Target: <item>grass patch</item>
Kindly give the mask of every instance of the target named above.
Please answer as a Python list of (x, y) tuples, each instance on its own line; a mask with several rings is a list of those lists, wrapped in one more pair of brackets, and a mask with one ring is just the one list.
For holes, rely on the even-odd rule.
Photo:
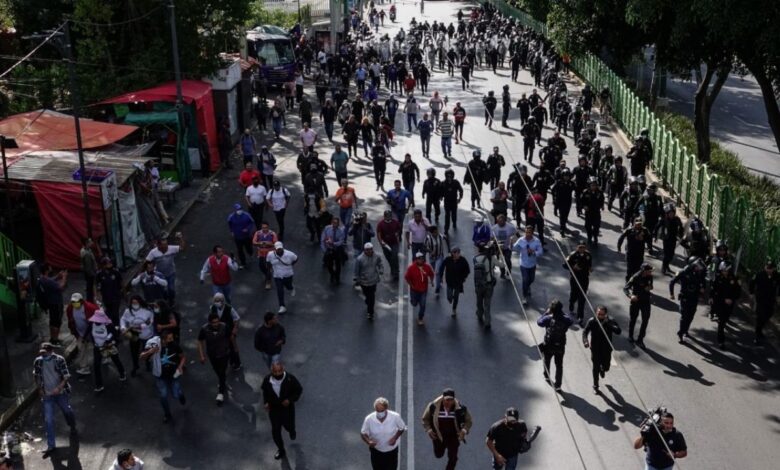
[[(729, 185), (736, 194), (745, 197), (753, 207), (763, 211), (767, 222), (771, 225), (780, 223), (780, 185), (765, 176), (758, 176), (750, 172), (741, 162), (736, 154), (725, 149), (716, 142), (712, 142), (712, 152), (709, 167), (713, 172), (719, 175), (723, 183)], [(695, 131), (692, 120), (678, 114), (667, 112), (656, 112), (661, 121), (672, 134), (679, 139), (681, 145), (686, 146), (695, 156), (697, 149)]]

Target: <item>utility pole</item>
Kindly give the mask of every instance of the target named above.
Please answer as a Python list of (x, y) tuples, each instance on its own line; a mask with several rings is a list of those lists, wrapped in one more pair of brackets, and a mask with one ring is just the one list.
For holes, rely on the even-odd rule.
[[(176, 101), (175, 106), (179, 122), (181, 135), (178, 136), (179, 146), (186, 145), (187, 123), (185, 120), (183, 105), (182, 85), (177, 36), (175, 10), (174, 0), (168, 0), (169, 19), (171, 32), (171, 42), (175, 81), (176, 83)], [(176, 161), (181, 155), (176, 155)], [(186, 178), (182, 178), (183, 183)], [(177, 146), (177, 154), (179, 149)]]
[(333, 56), (337, 53), (337, 30), (339, 21), (338, 0), (329, 0), (330, 33), (330, 51)]
[(10, 359), (8, 348), (7, 339), (4, 328), (2, 313), (0, 310), (0, 396), (7, 397), (13, 397), (15, 393), (12, 370), (12, 365)]
[(70, 20), (66, 20), (63, 30), (64, 32), (64, 41), (61, 45), (63, 54), (68, 66), (72, 111), (74, 119), (79, 167), (81, 176), (82, 198), (86, 227), (86, 236), (91, 239), (93, 238), (91, 219), (91, 213), (89, 205), (87, 180), (88, 176), (86, 173), (79, 114), (80, 110), (80, 98), (73, 54), (73, 45), (70, 33)]
[(12, 212), (10, 188), (10, 184), (6, 154), (6, 148), (19, 148), (14, 138), (8, 138), (4, 135), (0, 135), (0, 154), (2, 158), (2, 166), (4, 178), (6, 210), (6, 221), (8, 222), (9, 236), (12, 243), (15, 243), (15, 225), (12, 219)]

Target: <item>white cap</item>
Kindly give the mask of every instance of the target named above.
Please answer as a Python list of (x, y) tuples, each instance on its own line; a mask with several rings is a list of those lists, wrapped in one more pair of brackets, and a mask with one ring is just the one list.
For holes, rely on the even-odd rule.
[(70, 300), (72, 302), (80, 302), (84, 299), (83, 298), (82, 294), (78, 293), (73, 293)]
[(415, 254), (415, 258), (418, 258), (426, 256), (422, 253), (422, 252), (418, 252)]
[(374, 248), (372, 243), (368, 242), (364, 244), (363, 248), (366, 249), (372, 249)]
[(281, 241), (277, 241), (276, 243), (275, 241), (274, 248), (277, 249), (284, 248), (284, 246), (282, 242)]

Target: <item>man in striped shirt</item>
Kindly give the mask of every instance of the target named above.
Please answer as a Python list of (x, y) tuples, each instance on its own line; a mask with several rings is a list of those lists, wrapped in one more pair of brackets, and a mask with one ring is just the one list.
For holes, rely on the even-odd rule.
[(446, 157), (451, 157), (452, 143), (452, 138), (454, 130), (454, 123), (449, 119), (447, 111), (442, 114), (442, 119), (438, 122), (437, 130), (441, 135), (441, 144), (443, 155)]

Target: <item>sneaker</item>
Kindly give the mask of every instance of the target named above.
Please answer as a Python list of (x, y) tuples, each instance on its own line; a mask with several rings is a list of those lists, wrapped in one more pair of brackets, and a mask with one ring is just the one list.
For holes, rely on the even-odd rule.
[(296, 290), (297, 289), (293, 288), (290, 293), (291, 298), (296, 296)]
[(279, 314), (283, 314), (283, 313), (287, 312), (287, 310), (285, 306), (280, 306), (278, 312)]
[(127, 380), (127, 376), (124, 374), (119, 376), (119, 381), (124, 382)]
[(420, 319), (417, 320), (417, 325), (420, 326), (424, 326), (424, 320)]
[(601, 378), (605, 378), (605, 371), (602, 367), (602, 369), (600, 369), (599, 374)]
[(79, 375), (84, 375), (84, 376), (92, 374), (90, 368), (86, 367), (83, 368), (79, 369), (75, 372)]
[(224, 401), (224, 396), (222, 393), (218, 393), (216, 397), (217, 406), (218, 405), (222, 405)]
[(99, 393), (103, 391), (104, 391), (104, 386), (94, 387), (94, 392)]
[(265, 282), (265, 288), (266, 290), (270, 290), (271, 288), (271, 283), (272, 282), (269, 281)]

